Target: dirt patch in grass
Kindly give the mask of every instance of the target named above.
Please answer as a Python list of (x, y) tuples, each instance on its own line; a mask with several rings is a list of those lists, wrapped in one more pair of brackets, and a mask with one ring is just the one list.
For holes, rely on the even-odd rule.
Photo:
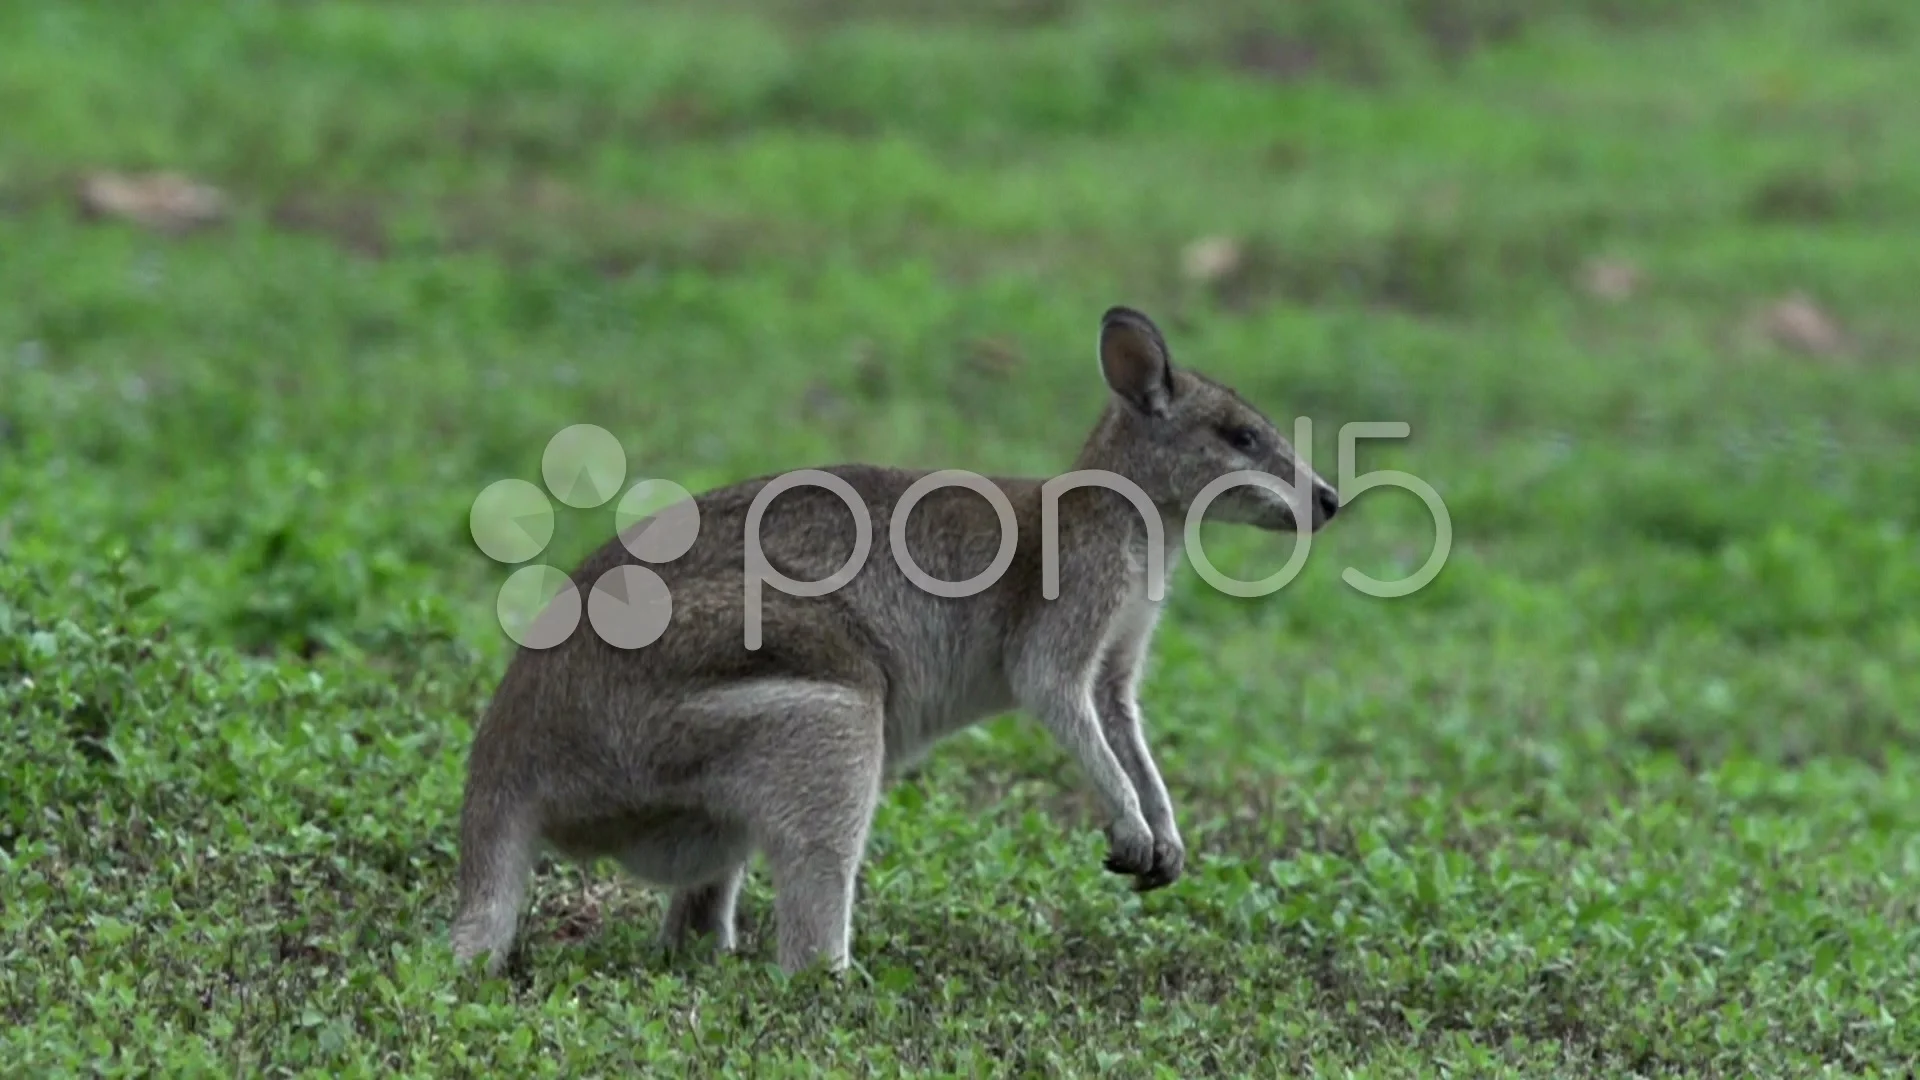
[[(508, 189), (444, 199), (425, 205), (405, 205), (364, 194), (296, 195), (279, 202), (269, 211), (268, 220), (280, 229), (323, 237), (350, 252), (370, 258), (385, 258), (403, 250), (417, 254), (489, 253), (513, 265), (547, 264), (588, 268), (605, 277), (620, 277), (647, 267), (693, 267), (713, 271), (731, 270), (755, 259), (795, 255), (806, 246), (797, 230), (766, 222), (591, 195), (552, 181), (536, 180)], [(409, 227), (403, 236), (396, 223), (407, 217)]]
[(1606, 237), (1611, 225), (1600, 212), (1504, 216), (1481, 210), (1415, 208), (1387, 229), (1374, 232), (1281, 238), (1258, 235), (1234, 241), (1231, 258), (1212, 259), (1204, 269), (1196, 269), (1194, 248), (1167, 262), (1228, 310), (1246, 311), (1277, 301), (1321, 305), (1344, 300), (1430, 317), (1463, 313), (1491, 293), (1537, 281), (1565, 281), (1576, 275), (1588, 251)]
[(1843, 221), (1861, 223), (1891, 220), (1905, 216), (1899, 212), (1902, 196), (1845, 164), (1829, 164), (1788, 166), (1772, 172), (1751, 187), (1741, 205), (1746, 219), (1754, 223), (1817, 226)]
[(1379, 83), (1407, 64), (1436, 63), (1446, 69), (1458, 67), (1479, 52), (1514, 42), (1543, 20), (1578, 17), (1608, 30), (1660, 25), (1710, 4), (1605, 0), (1386, 0), (1373, 4), (1298, 4), (1276, 8), (1237, 0), (1215, 0), (1188, 10), (1217, 28), (1216, 62), (1251, 76), (1285, 83), (1316, 74), (1362, 85)]
[(1524, 4), (1515, 0), (1411, 0), (1407, 5), (1412, 20), (1433, 52), (1444, 62), (1455, 63), (1481, 49), (1497, 45), (1517, 37), (1530, 17), (1552, 7), (1545, 4)]
[(1238, 70), (1282, 82), (1294, 81), (1317, 70), (1321, 65), (1321, 49), (1307, 37), (1260, 28), (1251, 31), (1229, 46), (1229, 61)]
[(1000, 26), (1016, 29), (1040, 27), (1069, 19), (1090, 7), (1085, 0), (990, 0), (964, 5), (927, 0), (727, 0), (723, 6), (770, 17), (791, 28), (802, 30), (829, 28), (851, 22), (873, 21)]
[(327, 238), (350, 252), (371, 258), (383, 258), (390, 250), (386, 223), (379, 203), (374, 198), (345, 196), (328, 198), (309, 195), (294, 195), (269, 208), (268, 219), (275, 227), (289, 232), (312, 234)]

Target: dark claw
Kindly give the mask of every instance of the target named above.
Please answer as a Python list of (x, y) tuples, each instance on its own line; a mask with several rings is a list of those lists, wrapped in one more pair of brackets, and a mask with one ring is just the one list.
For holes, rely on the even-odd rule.
[(1157, 868), (1135, 876), (1133, 890), (1138, 893), (1153, 891), (1167, 886), (1173, 883), (1174, 878), (1164, 870)]
[(1135, 875), (1134, 891), (1143, 893), (1160, 889), (1172, 884), (1181, 876), (1184, 865), (1184, 854), (1170, 846), (1156, 843), (1151, 866)]

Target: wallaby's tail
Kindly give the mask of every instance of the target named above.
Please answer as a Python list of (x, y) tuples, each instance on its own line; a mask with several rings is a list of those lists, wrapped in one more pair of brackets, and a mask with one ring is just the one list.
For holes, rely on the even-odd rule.
[(510, 786), (501, 784), (497, 778), (476, 777), (470, 784), (461, 814), (458, 880), (459, 900), (451, 936), (456, 959), (463, 965), (482, 953), (488, 953), (487, 972), (500, 972), (513, 942), (531, 871), (535, 835), (529, 807)]

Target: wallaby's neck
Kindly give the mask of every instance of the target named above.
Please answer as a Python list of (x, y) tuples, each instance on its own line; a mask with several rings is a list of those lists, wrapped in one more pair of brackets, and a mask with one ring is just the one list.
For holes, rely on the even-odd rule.
[[(1133, 474), (1134, 459), (1125, 451), (1129, 444), (1141, 437), (1138, 433), (1126, 430), (1128, 421), (1116, 408), (1109, 406), (1092, 429), (1073, 462), (1072, 471), (1098, 471), (1120, 477), (1151, 498), (1152, 486), (1143, 482), (1145, 478)], [(1161, 515), (1178, 514), (1179, 509), (1161, 506)]]
[[(1170, 563), (1177, 562), (1185, 542), (1183, 510), (1152, 499), (1152, 487), (1131, 473), (1129, 457), (1123, 450), (1129, 439), (1139, 437), (1125, 430), (1126, 418), (1110, 407), (1096, 424), (1071, 465), (1072, 472), (1099, 471), (1123, 479), (1151, 501), (1160, 520), (1164, 545)], [(1129, 496), (1120, 491), (1088, 485), (1073, 493), (1088, 525), (1096, 525), (1094, 532), (1125, 540), (1127, 546), (1146, 543), (1149, 530), (1141, 509)]]
[(1102, 470), (1125, 475), (1117, 445), (1127, 437), (1123, 429), (1124, 419), (1110, 403), (1103, 411), (1083, 442), (1073, 464), (1073, 470)]

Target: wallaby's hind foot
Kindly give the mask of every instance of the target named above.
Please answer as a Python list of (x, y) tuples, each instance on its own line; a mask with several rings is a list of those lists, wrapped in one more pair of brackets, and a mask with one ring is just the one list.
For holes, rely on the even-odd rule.
[(864, 825), (856, 836), (813, 845), (801, 845), (769, 854), (776, 892), (775, 909), (778, 936), (777, 959), (781, 968), (790, 973), (823, 963), (829, 971), (842, 971), (849, 965), (855, 885), (866, 833)]
[(727, 953), (736, 949), (735, 912), (738, 895), (745, 869), (743, 865), (737, 867), (718, 882), (674, 890), (659, 935), (659, 943), (671, 952), (684, 952), (699, 939), (710, 939), (716, 952)]

